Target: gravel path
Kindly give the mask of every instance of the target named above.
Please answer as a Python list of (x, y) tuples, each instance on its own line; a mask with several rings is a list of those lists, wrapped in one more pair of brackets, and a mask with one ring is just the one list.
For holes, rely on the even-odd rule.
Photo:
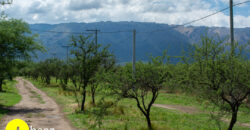
[(36, 88), (33, 84), (28, 81), (21, 78), (16, 78), (18, 82), (16, 86), (18, 90), (20, 95), (22, 96), (22, 100), (17, 104), (10, 108), (9, 107), (10, 111), (1, 121), (0, 126), (0, 130), (4, 130), (8, 122), (14, 119), (21, 119), (25, 121), (29, 126), (37, 129), (40, 128), (44, 129), (46, 128), (50, 129), (53, 128), (56, 130), (76, 130), (70, 124), (64, 117), (63, 113), (60, 111), (60, 107), (49, 97), (43, 92)]

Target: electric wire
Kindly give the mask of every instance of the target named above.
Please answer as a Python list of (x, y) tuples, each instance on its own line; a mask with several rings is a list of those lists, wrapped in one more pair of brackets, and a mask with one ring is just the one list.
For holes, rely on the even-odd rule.
[[(173, 26), (172, 28), (176, 28), (180, 26), (184, 26), (189, 25), (193, 23), (197, 22), (212, 16), (224, 11), (228, 10), (231, 7), (227, 7), (225, 8), (224, 8), (211, 14), (205, 16), (188, 22), (184, 23), (180, 25)], [(80, 34), (78, 35), (85, 34), (92, 34), (94, 33), (84, 32), (67, 32), (61, 31), (45, 30), (41, 30), (33, 28), (30, 29), (33, 31), (40, 32), (57, 33), (61, 33), (76, 34)], [(98, 33), (107, 34), (119, 33), (128, 32), (133, 32), (133, 30), (120, 30), (116, 31), (101, 31)], [(148, 31), (137, 31), (137, 33), (151, 33), (164, 31), (169, 30), (169, 28), (167, 29), (160, 29)], [(250, 0), (248, 0), (246, 1), (234, 4), (233, 6), (237, 6), (250, 2)]]

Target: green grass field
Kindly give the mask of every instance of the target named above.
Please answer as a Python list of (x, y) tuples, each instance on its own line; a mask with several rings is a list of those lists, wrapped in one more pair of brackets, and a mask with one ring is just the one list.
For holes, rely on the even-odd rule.
[[(165, 108), (152, 107), (151, 112), (151, 118), (154, 128), (159, 129), (165, 130), (172, 129), (178, 129), (182, 130), (185, 129), (189, 130), (198, 129), (205, 129), (210, 130), (219, 128), (216, 121), (210, 118), (209, 112), (211, 108), (209, 103), (205, 101), (198, 100), (193, 96), (182, 94), (171, 94), (162, 92), (156, 101), (157, 104), (164, 104), (186, 106), (192, 107), (196, 108), (199, 112), (190, 114), (176, 110), (165, 109)], [(55, 99), (58, 104), (60, 104), (66, 114), (68, 119), (72, 122), (72, 124), (78, 128), (85, 129), (90, 129), (95, 122), (94, 117), (90, 112), (95, 109), (91, 103), (91, 98), (88, 93), (87, 100), (87, 108), (85, 113), (78, 113), (79, 110), (73, 94), (70, 92), (61, 90), (53, 79), (52, 84), (53, 85), (47, 86), (37, 81), (31, 80), (33, 84), (39, 88), (44, 91), (50, 96)], [(117, 105), (113, 107), (108, 109), (108, 114), (104, 116), (102, 127), (104, 129), (147, 129), (147, 124), (145, 118), (136, 106), (136, 101), (129, 99), (122, 99)], [(244, 106), (240, 110), (238, 118), (238, 122), (243, 123), (250, 123), (250, 110)], [(245, 127), (237, 123), (234, 128), (238, 130), (245, 130), (250, 129), (249, 127)], [(228, 122), (219, 121), (222, 129), (227, 129)], [(97, 103), (102, 97), (106, 96), (102, 92), (96, 94)], [(106, 101), (111, 102), (115, 100), (111, 97), (105, 97)], [(230, 117), (229, 115), (224, 117), (225, 119)]]
[(16, 82), (17, 81), (12, 81), (6, 80), (6, 84), (3, 85), (3, 91), (5, 92), (0, 92), (0, 121), (1, 119), (4, 115), (8, 113), (8, 110), (6, 110), (6, 107), (8, 107), (12, 106), (16, 104), (21, 100), (21, 96), (18, 93), (18, 91), (16, 87), (15, 88)]

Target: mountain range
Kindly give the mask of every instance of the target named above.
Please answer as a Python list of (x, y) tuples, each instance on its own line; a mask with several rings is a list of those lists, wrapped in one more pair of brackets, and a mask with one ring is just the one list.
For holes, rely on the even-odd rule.
[[(163, 51), (167, 50), (168, 55), (173, 56), (180, 56), (184, 54), (182, 53), (189, 50), (193, 44), (200, 44), (202, 36), (207, 35), (210, 37), (220, 38), (225, 40), (225, 42), (229, 42), (230, 31), (229, 28), (221, 27), (203, 27), (171, 25), (155, 23), (129, 22), (96, 22), (94, 23), (72, 23), (50, 24), (30, 24), (30, 28), (33, 33), (39, 34), (39, 39), (48, 51), (45, 53), (38, 53), (38, 60), (43, 60), (47, 58), (51, 58), (53, 55), (58, 58), (65, 59), (67, 54), (66, 48), (62, 46), (71, 44), (71, 39), (72, 35), (76, 36), (81, 34), (86, 35), (92, 35), (94, 38), (94, 32), (87, 32), (86, 30), (98, 29), (98, 43), (102, 44), (103, 46), (110, 45), (110, 51), (114, 53), (118, 62), (120, 63), (132, 61), (132, 52), (133, 34), (132, 30), (136, 29), (136, 60), (147, 61), (150, 55), (155, 56), (162, 55)], [(245, 44), (250, 41), (250, 27), (246, 28), (235, 28), (235, 40), (241, 44)]]

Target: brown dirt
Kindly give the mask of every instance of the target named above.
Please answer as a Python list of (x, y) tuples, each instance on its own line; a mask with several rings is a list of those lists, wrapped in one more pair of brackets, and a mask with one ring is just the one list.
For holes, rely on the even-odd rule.
[[(159, 104), (153, 104), (153, 106), (167, 109), (181, 111), (181, 112), (191, 114), (202, 113), (202, 111), (194, 107), (187, 106), (175, 105)], [(250, 124), (248, 123), (242, 123), (238, 122), (235, 124), (237, 124), (244, 127), (250, 127)], [(220, 119), (225, 122), (228, 122), (229, 124), (230, 120), (225, 118), (224, 118)]]
[[(236, 124), (237, 124), (244, 127), (250, 127), (250, 124), (248, 123), (244, 123), (236, 122)], [(225, 118), (220, 119), (225, 122), (230, 123), (230, 120)]]
[(182, 111), (180, 112), (191, 114), (200, 113), (202, 112), (198, 109), (194, 107), (185, 106), (177, 105), (173, 105), (159, 104), (153, 104), (153, 106), (167, 109), (175, 110)]
[(37, 129), (40, 128), (44, 129), (45, 128), (53, 128), (56, 130), (75, 130), (75, 128), (71, 126), (71, 124), (64, 118), (64, 114), (60, 111), (60, 107), (49, 97), (43, 92), (38, 89), (31, 83), (21, 78), (16, 78), (18, 82), (16, 86), (18, 90), (20, 95), (22, 96), (22, 100), (17, 104), (10, 108), (9, 107), (10, 111), (1, 121), (0, 126), (0, 130), (4, 130), (8, 122), (14, 119), (21, 119), (25, 121), (30, 126)]

